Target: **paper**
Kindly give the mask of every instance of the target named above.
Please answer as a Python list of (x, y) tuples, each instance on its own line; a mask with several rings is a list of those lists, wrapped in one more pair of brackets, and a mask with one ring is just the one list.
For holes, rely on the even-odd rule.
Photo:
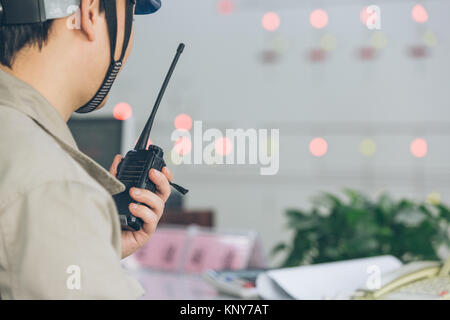
[(267, 273), (263, 273), (258, 276), (256, 283), (258, 295), (266, 300), (291, 300), (292, 298), (269, 277)]
[(268, 271), (258, 277), (257, 282), (258, 294), (265, 299), (284, 299), (289, 298), (302, 300), (341, 299), (348, 299), (354, 292), (368, 281), (372, 277), (376, 277), (401, 267), (402, 263), (396, 258), (392, 256), (383, 256), (378, 257), (350, 260), (346, 261), (305, 266)]

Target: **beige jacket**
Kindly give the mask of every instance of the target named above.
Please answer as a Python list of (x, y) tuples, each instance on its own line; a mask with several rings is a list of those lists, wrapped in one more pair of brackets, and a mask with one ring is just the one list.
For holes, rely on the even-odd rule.
[(91, 159), (79, 151), (66, 123), (44, 97), (28, 85), (0, 69), (0, 299), (135, 299), (144, 292), (137, 282), (125, 273), (120, 265), (121, 245), (121, 232), (118, 214), (111, 195), (123, 191), (125, 186)]

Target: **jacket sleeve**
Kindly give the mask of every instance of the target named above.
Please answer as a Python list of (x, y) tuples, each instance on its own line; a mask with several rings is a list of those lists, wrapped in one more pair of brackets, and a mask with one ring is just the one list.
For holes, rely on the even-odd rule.
[(0, 211), (4, 212), (0, 227), (4, 237), (6, 255), (8, 260), (5, 283), (0, 283), (3, 297), (17, 299), (135, 299), (144, 293), (137, 281), (129, 277), (122, 268), (120, 261), (121, 243), (120, 226), (113, 200), (108, 194), (83, 183), (62, 181), (45, 184), (17, 198)]

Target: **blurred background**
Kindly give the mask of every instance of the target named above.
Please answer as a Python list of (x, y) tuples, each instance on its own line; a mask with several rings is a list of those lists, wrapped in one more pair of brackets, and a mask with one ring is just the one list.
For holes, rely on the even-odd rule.
[[(280, 1), (258, 0), (164, 0), (162, 10), (149, 17), (136, 17), (133, 53), (113, 90), (106, 107), (93, 115), (73, 118), (71, 125), (79, 146), (108, 168), (115, 152), (125, 153), (133, 146), (149, 115), (178, 43), (184, 42), (186, 47), (160, 108), (151, 137), (152, 142), (166, 150), (167, 156), (175, 145), (170, 137), (176, 126), (202, 120), (204, 129), (280, 129), (280, 139), (276, 146), (280, 156), (280, 170), (276, 176), (260, 176), (260, 165), (175, 165), (166, 157), (178, 183), (191, 190), (184, 200), (173, 199), (172, 205), (183, 209), (212, 212), (212, 224), (221, 229), (251, 230), (257, 232), (267, 254), (280, 242), (290, 242), (293, 234), (287, 227), (286, 209), (312, 207), (311, 198), (322, 192), (339, 194), (347, 187), (375, 198), (386, 191), (393, 196), (436, 205), (450, 200), (450, 30), (450, 2), (445, 0), (339, 0), (286, 0)], [(380, 9), (381, 29), (368, 29), (365, 7), (376, 4)], [(86, 129), (86, 120), (96, 121), (96, 125)], [(268, 262), (273, 265), (279, 262), (275, 259)]]

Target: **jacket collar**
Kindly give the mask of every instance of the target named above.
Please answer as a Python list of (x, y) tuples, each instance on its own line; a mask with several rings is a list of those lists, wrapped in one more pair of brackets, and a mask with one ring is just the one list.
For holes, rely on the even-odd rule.
[(61, 147), (89, 173), (89, 175), (99, 183), (112, 195), (119, 193), (125, 190), (125, 186), (91, 158), (79, 151), (76, 143), (66, 123), (53, 106), (36, 90), (29, 85), (8, 73), (0, 69), (0, 105), (13, 108), (25, 114), (31, 118), (43, 129), (56, 140)]

